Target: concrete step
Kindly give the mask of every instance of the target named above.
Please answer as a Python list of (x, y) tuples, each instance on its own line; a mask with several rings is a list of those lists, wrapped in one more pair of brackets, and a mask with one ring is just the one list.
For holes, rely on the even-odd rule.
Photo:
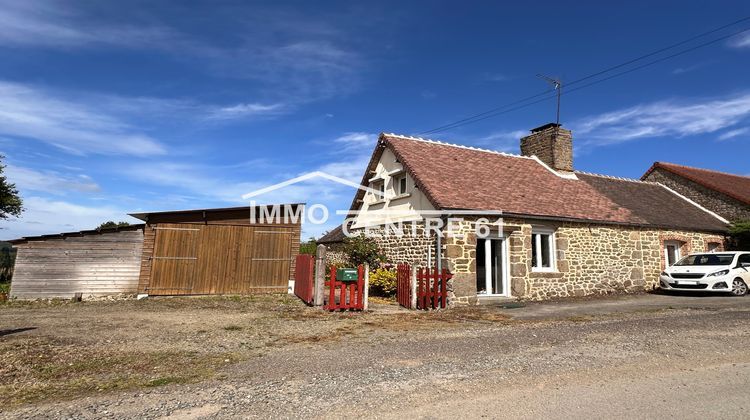
[(515, 298), (511, 297), (485, 296), (481, 296), (481, 294), (478, 298), (478, 305), (487, 305), (500, 307), (508, 309), (516, 308), (520, 308), (526, 305), (519, 301)]

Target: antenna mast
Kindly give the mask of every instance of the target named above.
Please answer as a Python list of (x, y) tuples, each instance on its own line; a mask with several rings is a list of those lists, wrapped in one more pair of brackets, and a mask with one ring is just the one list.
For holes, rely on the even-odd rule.
[(556, 91), (557, 95), (556, 121), (556, 123), (559, 127), (560, 123), (560, 107), (562, 87), (562, 81), (558, 78), (552, 78), (541, 74), (537, 74), (537, 78), (538, 77), (546, 81), (552, 85)]

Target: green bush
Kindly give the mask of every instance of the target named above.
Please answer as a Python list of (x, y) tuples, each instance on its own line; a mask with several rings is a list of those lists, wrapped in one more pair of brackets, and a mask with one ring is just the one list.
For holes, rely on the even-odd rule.
[(369, 238), (362, 234), (358, 236), (348, 237), (344, 240), (344, 245), (343, 250), (348, 260), (354, 267), (362, 264), (369, 263), (371, 268), (378, 268), (381, 262), (385, 261), (385, 257), (376, 242), (371, 238)]
[(315, 238), (311, 237), (307, 241), (300, 244), (300, 248), (299, 253), (302, 254), (316, 255), (317, 243)]
[(10, 283), (0, 283), (0, 293), (4, 293), (9, 294), (10, 290)]
[(730, 248), (743, 251), (750, 250), (750, 221), (737, 221), (739, 222), (734, 222), (730, 228)]
[(370, 294), (373, 296), (390, 297), (395, 295), (397, 287), (397, 275), (395, 271), (383, 268), (379, 268), (369, 274), (369, 282)]

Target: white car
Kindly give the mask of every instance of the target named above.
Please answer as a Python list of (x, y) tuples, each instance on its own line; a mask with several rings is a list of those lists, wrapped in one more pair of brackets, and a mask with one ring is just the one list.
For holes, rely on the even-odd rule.
[(750, 252), (710, 252), (690, 254), (665, 270), (660, 276), (660, 287), (664, 290), (713, 292), (729, 292), (736, 296), (742, 296), (748, 293), (748, 284), (750, 284)]

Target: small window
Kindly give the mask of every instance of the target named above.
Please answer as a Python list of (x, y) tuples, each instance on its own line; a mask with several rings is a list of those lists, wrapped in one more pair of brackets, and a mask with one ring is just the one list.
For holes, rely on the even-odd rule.
[(383, 180), (379, 180), (372, 183), (371, 186), (372, 189), (378, 192), (377, 194), (373, 192), (374, 198), (376, 202), (385, 200), (385, 184)]
[(407, 179), (406, 175), (402, 175), (395, 178), (394, 183), (395, 194), (398, 196), (407, 194)]
[(715, 252), (720, 250), (720, 243), (712, 242), (707, 244), (707, 251), (710, 252)]
[(743, 267), (749, 267), (750, 265), (750, 254), (742, 254), (738, 259), (738, 266)]
[(532, 233), (532, 271), (554, 271), (555, 264), (554, 251), (554, 237), (553, 233), (539, 232)]

